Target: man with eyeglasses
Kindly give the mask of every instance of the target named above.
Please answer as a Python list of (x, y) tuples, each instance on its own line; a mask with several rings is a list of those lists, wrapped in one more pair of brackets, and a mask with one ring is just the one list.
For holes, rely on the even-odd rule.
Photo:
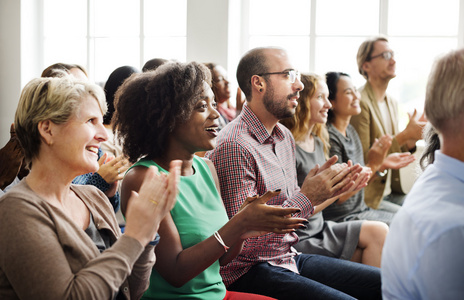
[[(246, 53), (241, 59), (237, 69), (237, 77), (239, 85), (247, 98), (240, 115), (219, 132), (216, 148), (205, 154), (216, 166), (222, 196), (229, 218), (233, 217), (242, 207), (246, 198), (264, 194), (267, 190), (279, 190), (280, 194), (272, 199), (266, 204), (287, 207), (297, 207), (301, 210), (296, 216), (308, 218), (314, 213), (314, 207), (321, 204), (328, 199), (355, 188), (353, 180), (358, 177), (359, 165), (350, 167), (345, 164), (335, 164), (336, 156), (319, 168), (313, 169), (308, 175), (300, 190), (297, 183), (295, 155), (295, 143), (290, 131), (280, 124), (279, 120), (293, 116), (298, 105), (299, 92), (304, 88), (299, 73), (292, 64), (285, 50), (278, 48), (255, 48)], [(380, 270), (374, 267), (334, 258), (317, 255), (299, 254), (292, 246), (298, 242), (298, 236), (293, 232), (285, 234), (270, 233), (259, 237), (246, 237), (242, 251), (233, 261), (220, 269), (223, 280), (229, 290), (261, 294), (280, 299), (350, 299), (357, 298), (380, 299)]]
[[(358, 49), (357, 60), (359, 72), (367, 79), (364, 86), (360, 88), (361, 96), (360, 104), (362, 113), (351, 118), (351, 123), (357, 131), (361, 141), (364, 153), (364, 158), (367, 162), (368, 151), (376, 140), (387, 134), (393, 137), (393, 141), (388, 153), (394, 153), (405, 152), (397, 159), (409, 159), (406, 153), (415, 151), (416, 141), (422, 138), (422, 129), (426, 122), (417, 119), (415, 110), (406, 128), (401, 133), (398, 129), (398, 109), (397, 102), (386, 92), (390, 81), (396, 76), (396, 61), (392, 50), (386, 38), (379, 36), (364, 41)], [(380, 209), (393, 212), (397, 212), (402, 204), (405, 195), (401, 187), (399, 170), (388, 169), (381, 173), (377, 171), (373, 179), (365, 189), (365, 203), (375, 209)]]

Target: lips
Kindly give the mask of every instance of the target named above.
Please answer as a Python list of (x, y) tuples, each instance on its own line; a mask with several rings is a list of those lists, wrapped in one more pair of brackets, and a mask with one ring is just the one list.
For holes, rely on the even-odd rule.
[(205, 128), (205, 131), (214, 136), (215, 137), (217, 136), (218, 132), (218, 126), (213, 126)]

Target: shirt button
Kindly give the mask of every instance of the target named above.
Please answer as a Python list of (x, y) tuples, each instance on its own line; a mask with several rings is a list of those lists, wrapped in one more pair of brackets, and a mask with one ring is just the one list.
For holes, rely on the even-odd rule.
[(123, 290), (123, 292), (127, 293), (129, 289), (127, 288), (129, 287), (124, 287)]

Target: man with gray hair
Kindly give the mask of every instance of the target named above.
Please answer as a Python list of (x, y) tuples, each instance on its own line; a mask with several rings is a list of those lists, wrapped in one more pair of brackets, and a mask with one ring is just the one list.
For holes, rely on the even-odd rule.
[(435, 161), (428, 166), (416, 182), (407, 197), (404, 204), (393, 220), (383, 249), (382, 270), (382, 288), (384, 299), (464, 299), (464, 256), (462, 252), (464, 248), (464, 104), (464, 48), (449, 53), (438, 60), (433, 68), (428, 81), (425, 104), (425, 112), (428, 119), (440, 136), (440, 150), (435, 150)]

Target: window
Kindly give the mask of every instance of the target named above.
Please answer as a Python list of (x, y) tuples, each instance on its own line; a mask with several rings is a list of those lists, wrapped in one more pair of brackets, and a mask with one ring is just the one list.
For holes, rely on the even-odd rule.
[(104, 82), (112, 71), (118, 67), (128, 65), (141, 68), (147, 60), (157, 57), (186, 61), (186, 38), (187, 0), (141, 0), (137, 1), (129, 0), (90, 0), (84, 1), (62, 0), (43, 0), (44, 40), (44, 53), (43, 62), (44, 68), (56, 62), (76, 63), (86, 66), (92, 79), (96, 82)]
[[(459, 32), (460, 5), (464, 1), (452, 0), (435, 1), (431, 0), (350, 0), (288, 0), (284, 3), (277, 0), (244, 0), (244, 6), (249, 8), (248, 33), (248, 48), (271, 45), (284, 47), (289, 53), (295, 65), (303, 72), (315, 72), (322, 75), (329, 71), (342, 71), (350, 74), (358, 87), (366, 82), (358, 72), (356, 61), (356, 55), (359, 45), (368, 37), (381, 34), (386, 36), (389, 40), (397, 61), (397, 77), (390, 82), (388, 92), (399, 100), (404, 110), (411, 112), (415, 108), (422, 112), (427, 78), (434, 60), (440, 54), (458, 47), (459, 36), (463, 36), (464, 32)], [(262, 13), (265, 6), (267, 13)]]

